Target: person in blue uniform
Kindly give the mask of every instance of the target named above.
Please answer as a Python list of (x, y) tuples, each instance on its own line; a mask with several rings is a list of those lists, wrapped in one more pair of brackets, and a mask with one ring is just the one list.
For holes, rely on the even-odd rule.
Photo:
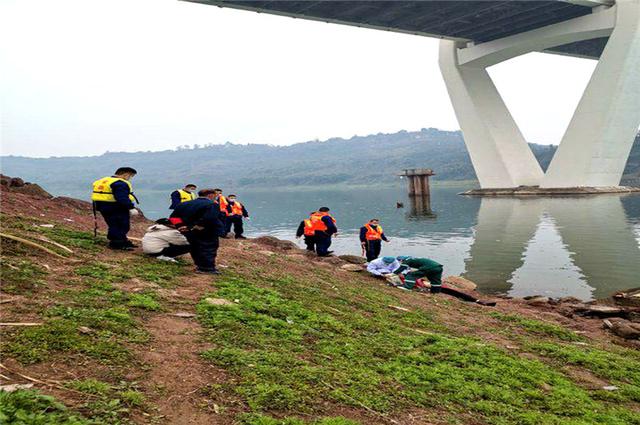
[(130, 229), (130, 217), (140, 214), (133, 203), (137, 203), (137, 199), (134, 194), (130, 180), (137, 174), (136, 170), (130, 167), (122, 167), (117, 169), (114, 175), (101, 178), (97, 180), (93, 183), (92, 196), (94, 211), (98, 211), (103, 217), (108, 227), (107, 238), (109, 241), (109, 248), (117, 250), (131, 250), (136, 246), (128, 239), (127, 235)]
[(181, 203), (176, 206), (170, 217), (170, 221), (179, 231), (185, 235), (191, 247), (190, 253), (196, 266), (196, 272), (208, 274), (220, 274), (215, 265), (219, 243), (219, 237), (225, 234), (224, 226), (220, 219), (219, 207), (213, 202), (217, 195), (215, 189), (203, 189), (198, 192), (199, 197), (194, 200)]
[(236, 239), (247, 239), (243, 235), (244, 231), (243, 222), (244, 218), (249, 218), (249, 214), (245, 207), (241, 202), (237, 200), (237, 196), (234, 194), (230, 194), (227, 198), (228, 201), (225, 228), (227, 236), (230, 232), (233, 225), (234, 233)]
[(330, 255), (334, 251), (329, 251), (332, 241), (332, 239), (338, 232), (336, 221), (330, 214), (330, 209), (327, 207), (320, 207), (318, 211), (311, 215), (310, 219), (314, 233), (315, 246), (317, 255), (321, 257)]
[(197, 186), (194, 184), (186, 184), (183, 189), (178, 189), (172, 192), (170, 196), (171, 200), (171, 204), (169, 208), (173, 210), (178, 205), (183, 202), (186, 202), (197, 198), (196, 192)]

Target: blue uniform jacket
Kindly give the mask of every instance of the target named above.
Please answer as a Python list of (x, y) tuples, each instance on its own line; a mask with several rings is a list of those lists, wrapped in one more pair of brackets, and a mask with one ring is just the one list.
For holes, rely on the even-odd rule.
[(219, 206), (215, 204), (207, 198), (198, 198), (194, 200), (181, 203), (177, 205), (171, 215), (171, 217), (176, 217), (181, 219), (187, 226), (191, 227), (197, 225), (203, 227), (206, 232), (219, 236), (222, 236), (226, 233), (223, 224), (220, 220)]

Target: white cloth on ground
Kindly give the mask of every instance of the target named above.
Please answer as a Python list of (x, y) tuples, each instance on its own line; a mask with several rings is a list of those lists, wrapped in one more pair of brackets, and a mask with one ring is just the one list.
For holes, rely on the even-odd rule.
[(368, 272), (376, 276), (380, 276), (386, 274), (392, 273), (401, 266), (399, 260), (394, 260), (394, 262), (388, 264), (384, 262), (382, 258), (378, 258), (373, 260), (368, 264), (367, 269)]

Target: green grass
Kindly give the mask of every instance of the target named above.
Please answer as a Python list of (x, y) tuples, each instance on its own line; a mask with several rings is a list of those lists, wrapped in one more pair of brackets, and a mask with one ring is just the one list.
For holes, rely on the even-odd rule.
[(36, 391), (30, 390), (19, 390), (12, 392), (8, 392), (0, 391), (0, 424), (38, 425), (87, 425), (92, 423), (79, 415), (69, 412), (67, 408), (50, 396), (43, 395)]
[[(423, 312), (398, 312), (387, 307), (393, 298), (372, 288), (343, 285), (334, 292), (323, 291), (323, 287), (341, 284), (330, 281), (314, 285), (289, 278), (227, 276), (216, 281), (217, 291), (214, 296), (239, 301), (231, 306), (213, 306), (202, 302), (198, 307), (198, 316), (213, 347), (202, 354), (205, 359), (225, 368), (237, 376), (236, 392), (258, 416), (254, 423), (277, 423), (261, 417), (263, 413), (288, 411), (322, 414), (317, 408), (324, 402), (361, 408), (365, 406), (386, 415), (408, 408), (445, 408), (452, 412), (473, 412), (487, 422), (495, 424), (623, 424), (640, 423), (640, 414), (626, 411), (582, 388), (556, 369), (540, 361), (522, 358), (474, 338), (455, 336), (433, 322), (433, 318)], [(518, 325), (532, 327), (531, 331), (559, 338), (568, 338), (567, 334), (538, 321), (517, 321)], [(432, 334), (416, 334), (415, 328), (431, 330)], [(257, 287), (250, 282), (260, 280), (268, 288)]]
[(27, 259), (21, 259), (13, 257), (4, 257), (0, 265), (0, 274), (2, 277), (2, 291), (11, 294), (29, 294), (46, 284), (45, 279), (48, 273), (45, 268), (35, 264), (31, 261)]
[(490, 316), (499, 320), (504, 323), (524, 330), (528, 333), (540, 336), (544, 336), (551, 337), (566, 341), (585, 341), (584, 337), (570, 330), (557, 325), (533, 319), (526, 318), (521, 316), (510, 314), (505, 314), (497, 312), (490, 312)]

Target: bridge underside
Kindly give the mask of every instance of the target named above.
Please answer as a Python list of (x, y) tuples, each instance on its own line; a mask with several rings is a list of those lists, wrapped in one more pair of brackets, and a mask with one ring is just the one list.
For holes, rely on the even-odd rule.
[[(186, 0), (199, 3), (320, 21), (441, 38), (440, 67), (482, 188), (500, 188), (533, 185), (549, 188), (595, 186), (617, 186), (640, 123), (640, 48), (640, 0), (498, 1), (254, 1), (232, 0)], [(488, 67), (523, 54), (537, 51), (594, 59), (599, 62), (547, 172), (543, 173), (486, 71)]]

